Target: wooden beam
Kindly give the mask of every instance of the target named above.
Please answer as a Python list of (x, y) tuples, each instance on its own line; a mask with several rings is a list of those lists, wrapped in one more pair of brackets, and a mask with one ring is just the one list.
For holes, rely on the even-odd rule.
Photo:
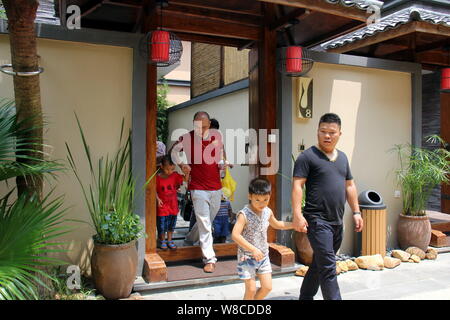
[[(190, 260), (201, 259), (202, 257), (202, 252), (200, 246), (187, 246), (185, 247), (179, 247), (175, 250), (165, 250), (157, 249), (158, 255), (166, 262), (170, 262)], [(216, 257), (237, 256), (237, 243), (226, 243), (224, 244), (214, 244), (213, 247)]]
[(182, 5), (219, 11), (237, 13), (243, 14), (258, 15), (262, 16), (261, 8), (258, 2), (254, 1), (232, 0), (170, 0), (169, 6), (173, 4)]
[(85, 17), (86, 16), (97, 9), (98, 8), (103, 4), (104, 0), (91, 0), (87, 2), (80, 7), (81, 14), (81, 18)]
[(431, 223), (431, 226), (432, 230), (435, 230), (443, 232), (450, 232), (450, 222), (440, 222), (436, 223)]
[(421, 21), (420, 22), (416, 22), (416, 30), (417, 32), (421, 32), (429, 34), (439, 35), (443, 36), (450, 37), (450, 28), (439, 24), (439, 25), (429, 23)]
[[(186, 16), (181, 13), (166, 11), (163, 16), (162, 20), (164, 28), (174, 32), (181, 32), (204, 35), (250, 40), (258, 40), (261, 32), (259, 27), (229, 23), (212, 18), (197, 18), (190, 16)], [(160, 17), (156, 17), (157, 25), (160, 25)]]
[(187, 33), (183, 32), (177, 32), (176, 34), (179, 39), (183, 41), (196, 42), (211, 44), (225, 46), (240, 48), (246, 46), (249, 42), (246, 40), (230, 38), (213, 36), (204, 35)]
[(170, 4), (167, 8), (163, 8), (163, 15), (168, 12), (180, 13), (184, 15), (199, 18), (212, 18), (218, 21), (222, 21), (226, 23), (231, 23), (247, 25), (252, 26), (262, 26), (262, 17), (243, 14), (232, 12), (216, 11), (208, 9), (184, 5), (180, 5), (174, 4), (171, 1)]
[(367, 12), (359, 9), (355, 7), (345, 7), (341, 5), (329, 3), (324, 1), (312, 0), (258, 0), (258, 1), (283, 5), (295, 7), (305, 8), (314, 11), (323, 12), (328, 14), (333, 15), (339, 16), (351, 19), (365, 22), (369, 16)]
[[(436, 50), (442, 48), (447, 45), (450, 44), (450, 39), (445, 39), (438, 41), (416, 46), (416, 48), (415, 52), (418, 53), (423, 53), (429, 51)], [(399, 57), (403, 57), (406, 52), (407, 54), (410, 49), (406, 47), (406, 49), (401, 49), (397, 51), (381, 56), (381, 58), (392, 59), (396, 60), (395, 59)]]
[(281, 267), (280, 268), (293, 266), (295, 262), (295, 253), (289, 248), (282, 245), (277, 244), (273, 243), (269, 243), (269, 254), (271, 263), (272, 263)]
[(410, 23), (403, 25), (398, 28), (385, 31), (358, 41), (353, 42), (343, 46), (327, 50), (328, 52), (339, 53), (343, 53), (352, 51), (372, 45), (378, 43), (399, 37), (415, 32), (417, 27), (417, 22), (410, 22)]
[(158, 254), (154, 253), (145, 254), (144, 261), (143, 273), (143, 277), (146, 282), (156, 282), (167, 281), (168, 278), (167, 267), (164, 261)]
[(351, 32), (360, 28), (364, 26), (366, 24), (359, 22), (361, 21), (351, 21), (351, 22), (332, 31), (321, 35), (316, 36), (313, 40), (307, 41), (301, 44), (305, 47), (313, 47), (319, 44), (338, 37), (344, 34)]
[(310, 11), (306, 9), (302, 8), (297, 8), (299, 9), (295, 9), (291, 12), (279, 18), (270, 25), (269, 24), (269, 29), (273, 31), (274, 30), (279, 30), (283, 28), (287, 25), (291, 23), (292, 20), (297, 19), (299, 20), (306, 16), (310, 14)]
[[(255, 70), (258, 73), (256, 82), (252, 82), (253, 89), (258, 96), (257, 100), (251, 101), (252, 107), (249, 113), (253, 115), (258, 112), (258, 116), (252, 124), (254, 129), (267, 129), (269, 134), (271, 129), (277, 129), (277, 91), (276, 48), (277, 44), (276, 37), (276, 31), (270, 30), (267, 26), (271, 24), (275, 14), (275, 9), (273, 4), (266, 4), (264, 9), (265, 13), (266, 27), (264, 27), (261, 39), (258, 46), (257, 59), (258, 68)], [(260, 159), (256, 173), (258, 176), (262, 176), (269, 180), (272, 186), (272, 196), (268, 205), (276, 215), (277, 213), (276, 207), (277, 181), (277, 177), (276, 172), (270, 172), (269, 168), (277, 167), (276, 163), (261, 164)], [(270, 227), (268, 233), (268, 242), (276, 242), (276, 230)], [(278, 144), (266, 143), (265, 147), (267, 155), (271, 156), (274, 151), (272, 147)], [(263, 147), (259, 142), (259, 148)]]
[(81, 27), (83, 28), (102, 29), (107, 30), (111, 30), (125, 32), (131, 32), (133, 29), (133, 24), (115, 22), (111, 21), (105, 21), (93, 20), (86, 18), (82, 19), (81, 20)]
[[(441, 131), (440, 136), (448, 143), (450, 143), (450, 93), (441, 93), (440, 98), (440, 125)], [(445, 213), (450, 214), (450, 184), (441, 184), (441, 211)], [(450, 60), (448, 63), (450, 68)]]
[(431, 230), (431, 235), (430, 246), (437, 247), (443, 247), (447, 246), (447, 236), (443, 232), (436, 230)]
[[(157, 113), (157, 73), (156, 66), (151, 64), (147, 64), (146, 93), (146, 147), (145, 151), (146, 157), (146, 182), (151, 178), (156, 171), (156, 147), (157, 135), (156, 131)], [(149, 183), (145, 191), (145, 230), (147, 235), (146, 242), (146, 253), (152, 254), (156, 253), (156, 194), (156, 180), (154, 177)], [(146, 13), (145, 22), (143, 26), (144, 33), (148, 32), (156, 28), (156, 12), (152, 5)]]

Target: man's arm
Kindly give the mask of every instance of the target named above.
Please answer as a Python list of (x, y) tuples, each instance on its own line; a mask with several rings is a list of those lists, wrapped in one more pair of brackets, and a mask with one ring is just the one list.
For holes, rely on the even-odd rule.
[(355, 186), (354, 180), (346, 180), (346, 197), (350, 207), (353, 213), (353, 217), (355, 225), (355, 231), (358, 232), (362, 231), (363, 227), (363, 220), (360, 213), (360, 210), (358, 201), (356, 185)]
[(303, 187), (306, 182), (306, 178), (293, 177), (292, 190), (291, 194), (293, 213), (293, 226), (296, 231), (301, 232), (307, 232), (308, 224), (302, 213), (302, 209)]
[(168, 153), (171, 157), (173, 162), (180, 167), (186, 178), (187, 179), (189, 175), (191, 170), (190, 166), (184, 163), (183, 162), (179, 155), (179, 152), (183, 150), (183, 149), (182, 145), (177, 147), (181, 142), (180, 140), (177, 140), (171, 147)]

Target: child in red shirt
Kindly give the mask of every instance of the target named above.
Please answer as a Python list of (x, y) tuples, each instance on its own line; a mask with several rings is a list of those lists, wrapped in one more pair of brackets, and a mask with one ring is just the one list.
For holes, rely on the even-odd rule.
[[(171, 249), (176, 249), (177, 247), (172, 239), (172, 235), (175, 227), (178, 213), (179, 210), (178, 205), (177, 191), (184, 181), (187, 181), (189, 175), (181, 175), (175, 171), (175, 166), (171, 159), (170, 155), (165, 155), (161, 160), (159, 172), (156, 177), (157, 201), (157, 222), (158, 238), (160, 243), (159, 247), (164, 250)], [(167, 235), (167, 241), (166, 238), (166, 233)]]

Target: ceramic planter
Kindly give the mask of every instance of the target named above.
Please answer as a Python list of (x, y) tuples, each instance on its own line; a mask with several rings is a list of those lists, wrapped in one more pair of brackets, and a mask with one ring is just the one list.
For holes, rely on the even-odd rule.
[(116, 299), (127, 298), (131, 293), (135, 279), (137, 270), (138, 256), (136, 245), (136, 239), (128, 243), (119, 245), (109, 245), (94, 243), (94, 247), (91, 259), (91, 267), (92, 275), (95, 287), (106, 299)]
[(429, 220), (428, 216), (409, 216), (401, 214), (400, 215), (397, 226), (397, 236), (399, 244), (401, 249), (404, 250), (412, 246), (417, 247), (425, 251), (426, 251), (429, 245), (431, 238), (431, 224)]

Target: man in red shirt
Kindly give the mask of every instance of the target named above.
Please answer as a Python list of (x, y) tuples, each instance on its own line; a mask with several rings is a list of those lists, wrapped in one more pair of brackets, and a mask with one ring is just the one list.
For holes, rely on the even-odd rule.
[[(186, 236), (186, 240), (194, 241), (199, 240), (203, 256), (204, 268), (205, 272), (214, 272), (217, 259), (213, 247), (212, 223), (220, 207), (221, 195), (222, 197), (220, 174), (220, 169), (218, 164), (221, 159), (223, 146), (222, 139), (219, 131), (210, 129), (210, 119), (209, 114), (203, 111), (199, 111), (194, 116), (194, 130), (183, 135), (172, 147), (170, 153), (175, 163), (177, 163), (185, 174), (190, 174), (190, 180), (188, 188), (190, 190), (197, 222), (192, 229)], [(182, 150), (186, 155), (187, 163), (183, 163), (177, 154)]]

